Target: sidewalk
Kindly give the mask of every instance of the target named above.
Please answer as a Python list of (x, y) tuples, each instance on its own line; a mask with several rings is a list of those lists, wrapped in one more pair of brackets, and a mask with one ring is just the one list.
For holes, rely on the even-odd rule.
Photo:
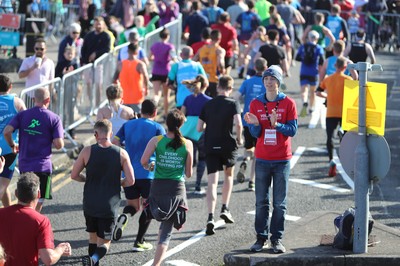
[(224, 262), (226, 266), (241, 265), (272, 265), (276, 266), (299, 265), (336, 265), (350, 266), (358, 265), (362, 266), (375, 265), (396, 266), (400, 265), (400, 255), (399, 251), (400, 239), (400, 231), (376, 222), (371, 233), (370, 237), (376, 244), (368, 248), (368, 254), (354, 254), (350, 251), (336, 249), (331, 246), (335, 232), (333, 220), (340, 213), (326, 212), (312, 212), (296, 222), (288, 224), (283, 242), (287, 250), (285, 254), (274, 254), (272, 250), (268, 249), (258, 253), (253, 253), (248, 250), (253, 243), (249, 243), (241, 249), (232, 251), (224, 256)]

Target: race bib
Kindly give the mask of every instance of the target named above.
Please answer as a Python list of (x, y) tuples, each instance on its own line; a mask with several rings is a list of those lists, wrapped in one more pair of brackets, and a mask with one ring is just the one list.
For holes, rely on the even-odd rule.
[(277, 145), (277, 139), (276, 130), (274, 129), (265, 129), (264, 138), (264, 145)]

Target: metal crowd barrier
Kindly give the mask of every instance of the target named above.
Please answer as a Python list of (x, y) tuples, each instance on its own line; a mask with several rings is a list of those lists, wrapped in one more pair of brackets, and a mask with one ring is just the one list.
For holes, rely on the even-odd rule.
[[(56, 78), (50, 81), (39, 84), (21, 91), (20, 97), (25, 103), (28, 109), (34, 106), (34, 90), (44, 87), (49, 88), (50, 92), (51, 101), (49, 109), (59, 115), (63, 124), (65, 135), (75, 147), (80, 146), (73, 139), (69, 132), (70, 130), (74, 129), (83, 123), (88, 121), (94, 124), (93, 115), (97, 113), (98, 109), (106, 105), (108, 101), (105, 92), (108, 85), (112, 84), (118, 61), (118, 55), (121, 49), (130, 43), (126, 43), (116, 47), (109, 53), (104, 54), (92, 63), (85, 65), (65, 74), (62, 79)], [(182, 31), (182, 15), (178, 19), (165, 25), (170, 31), (171, 35), (170, 43), (171, 41), (179, 52), (180, 48), (180, 38)], [(159, 33), (162, 29), (160, 28), (146, 35), (147, 36), (139, 41), (139, 45), (144, 48), (148, 55), (151, 44), (159, 40)], [(67, 150), (63, 149), (64, 153)]]
[[(56, 78), (51, 80), (22, 90), (20, 94), (20, 98), (24, 101), (27, 108), (31, 108), (34, 107), (34, 92), (36, 89), (45, 87), (45, 88), (49, 89), (50, 94), (50, 98), (51, 100), (48, 109), (58, 114), (60, 114), (62, 107), (60, 104), (60, 100), (59, 96), (61, 93), (62, 88), (61, 83), (62, 83), (60, 78)], [(62, 114), (60, 116), (62, 119)]]
[[(365, 41), (373, 46), (375, 51), (381, 49), (386, 49), (390, 52), (395, 49), (400, 48), (400, 14), (394, 13), (380, 13), (358, 12), (360, 23), (360, 28), (365, 30), (366, 36)], [(316, 12), (323, 13), (327, 17), (331, 13), (326, 10), (316, 10), (316, 9), (312, 11), (313, 17)], [(346, 14), (349, 18), (351, 15), (351, 11), (342, 11), (341, 14)], [(349, 31), (350, 35), (352, 33)]]

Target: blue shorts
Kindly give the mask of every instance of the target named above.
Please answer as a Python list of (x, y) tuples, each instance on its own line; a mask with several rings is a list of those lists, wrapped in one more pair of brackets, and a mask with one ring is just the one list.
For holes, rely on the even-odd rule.
[(316, 86), (318, 82), (318, 76), (312, 76), (300, 75), (300, 82), (301, 86), (305, 85)]
[(2, 155), (4, 157), (5, 161), (3, 172), (0, 173), (0, 177), (3, 177), (8, 179), (12, 179), (12, 178), (15, 168), (17, 160), (17, 154), (11, 153), (10, 154)]

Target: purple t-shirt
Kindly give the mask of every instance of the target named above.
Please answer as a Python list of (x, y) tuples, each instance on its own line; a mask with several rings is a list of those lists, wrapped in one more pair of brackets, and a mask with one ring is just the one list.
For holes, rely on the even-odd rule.
[(172, 58), (171, 54), (173, 54), (175, 50), (174, 46), (170, 43), (157, 42), (152, 45), (150, 49), (151, 51), (154, 56), (154, 62), (152, 72), (153, 75), (168, 75), (169, 72), (171, 68), (171, 66), (170, 62)]
[(200, 116), (202, 109), (206, 102), (207, 102), (212, 99), (212, 98), (202, 93), (201, 93), (196, 96), (193, 95), (193, 94), (186, 97), (183, 104), (186, 108), (186, 116)]
[(62, 124), (59, 116), (47, 109), (38, 107), (34, 107), (19, 113), (13, 118), (9, 124), (15, 129), (19, 129), (19, 167), (21, 172), (27, 172), (31, 171), (36, 172), (52, 172), (52, 165), (51, 161), (52, 145), (53, 140), (59, 138), (63, 138), (63, 133), (64, 135)]

